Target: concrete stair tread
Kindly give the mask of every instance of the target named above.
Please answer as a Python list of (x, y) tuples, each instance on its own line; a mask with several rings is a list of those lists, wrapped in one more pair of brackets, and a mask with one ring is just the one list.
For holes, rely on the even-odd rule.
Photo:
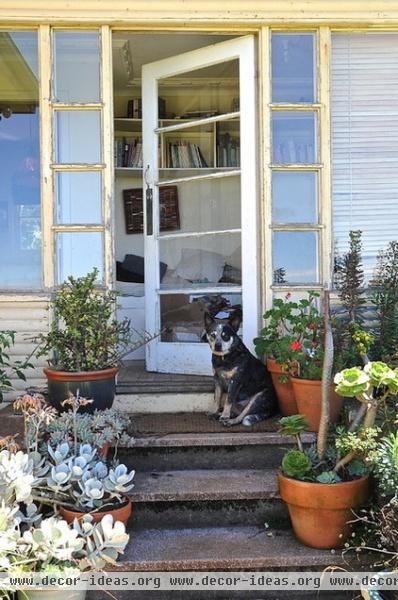
[[(224, 433), (213, 433), (209, 432), (197, 433), (178, 433), (174, 434), (142, 435), (142, 434), (135, 438), (134, 448), (174, 447), (200, 447), (223, 446), (235, 446), (275, 445), (284, 444), (288, 445), (294, 441), (281, 435), (276, 432), (239, 432), (231, 431)], [(302, 435), (303, 443), (313, 443), (316, 438), (315, 434), (308, 433)]]
[(136, 473), (135, 480), (135, 488), (129, 493), (133, 502), (171, 502), (233, 500), (268, 499), (278, 498), (278, 489), (275, 469), (250, 470), (240, 469), (233, 470), (213, 469), (198, 469), (192, 470), (145, 472)]
[(296, 569), (314, 567), (319, 568), (342, 563), (340, 552), (333, 554), (328, 550), (315, 550), (301, 545), (290, 531), (268, 530), (252, 527), (239, 527), (220, 527), (185, 529), (148, 529), (136, 532), (132, 531), (130, 542), (116, 570), (148, 571), (197, 570), (210, 570), (279, 569)]

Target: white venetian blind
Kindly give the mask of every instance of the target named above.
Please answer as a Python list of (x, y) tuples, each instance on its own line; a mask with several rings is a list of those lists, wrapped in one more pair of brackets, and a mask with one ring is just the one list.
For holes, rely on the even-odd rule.
[(386, 246), (388, 241), (398, 239), (398, 34), (392, 33), (334, 35), (332, 45), (331, 99), (332, 115), (332, 180), (333, 202), (333, 235), (338, 254), (346, 251), (349, 230), (361, 229), (363, 233), (363, 260), (367, 278), (372, 276), (378, 251)]

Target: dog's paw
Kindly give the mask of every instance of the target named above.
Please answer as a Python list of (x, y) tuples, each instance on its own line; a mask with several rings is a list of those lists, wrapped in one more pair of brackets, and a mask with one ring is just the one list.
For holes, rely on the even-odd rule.
[(217, 412), (208, 412), (207, 414), (208, 419), (219, 420), (220, 416), (220, 412), (216, 411)]
[(238, 423), (236, 421), (235, 419), (227, 418), (221, 419), (220, 417), (220, 423), (221, 423), (226, 427), (230, 427)]

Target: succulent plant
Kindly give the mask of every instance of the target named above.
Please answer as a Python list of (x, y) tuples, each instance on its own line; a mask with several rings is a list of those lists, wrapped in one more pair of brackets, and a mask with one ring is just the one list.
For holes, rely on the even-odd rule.
[(129, 472), (125, 465), (120, 464), (109, 470), (105, 463), (97, 458), (95, 449), (88, 444), (81, 444), (78, 449), (78, 454), (74, 455), (70, 444), (65, 442), (53, 449), (48, 447), (49, 458), (53, 463), (47, 479), (47, 484), (50, 494), (56, 503), (73, 507), (83, 512), (101, 508), (100, 506), (123, 502), (123, 496), (129, 492), (133, 486), (134, 471)]
[(305, 479), (306, 475), (312, 470), (311, 462), (308, 456), (304, 453), (298, 450), (292, 450), (287, 452), (283, 459), (282, 464), (282, 470), (285, 475), (298, 479)]

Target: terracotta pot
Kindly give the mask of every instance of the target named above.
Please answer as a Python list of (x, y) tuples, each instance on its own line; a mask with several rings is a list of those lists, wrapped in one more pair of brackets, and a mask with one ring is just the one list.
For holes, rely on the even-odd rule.
[[(126, 502), (122, 505), (116, 508), (108, 510), (100, 511), (95, 511), (88, 514), (91, 514), (95, 523), (100, 522), (103, 517), (107, 514), (112, 514), (114, 521), (121, 521), (126, 527), (130, 517), (132, 513), (132, 504), (130, 499), (126, 497)], [(64, 519), (69, 523), (73, 523), (74, 519), (80, 520), (88, 513), (83, 513), (78, 511), (74, 511), (61, 506), (59, 510), (60, 516)]]
[[(319, 431), (319, 426), (321, 414), (321, 380), (309, 380), (290, 377), (292, 384), (297, 405), (298, 413), (305, 416), (309, 426), (307, 430), (315, 432)], [(330, 422), (333, 423), (337, 421), (344, 399), (335, 392), (335, 386), (332, 384), (330, 395)]]
[(359, 507), (367, 500), (370, 494), (369, 475), (352, 481), (332, 484), (326, 484), (300, 481), (289, 478), (279, 473), (278, 476), (280, 496), (287, 504), (294, 532), (299, 541), (308, 546), (315, 548), (326, 549), (338, 547), (344, 544), (351, 532), (352, 526), (348, 523), (354, 518), (351, 509)]
[(106, 459), (108, 455), (110, 448), (110, 442), (108, 441), (104, 443), (104, 444), (101, 448), (97, 448), (97, 452), (98, 456), (104, 459)]
[[(281, 414), (284, 416), (290, 416), (298, 413), (298, 410), (292, 385), (289, 376), (277, 362), (273, 359), (268, 358), (266, 362), (267, 368), (271, 375), (272, 380), (276, 393)], [(280, 375), (287, 375), (288, 379), (286, 382), (280, 381)]]
[(43, 369), (48, 381), (48, 393), (49, 401), (55, 408), (61, 412), (68, 409), (68, 407), (63, 407), (62, 402), (68, 398), (70, 392), (74, 394), (79, 390), (80, 396), (89, 399), (93, 399), (94, 402), (83, 407), (78, 411), (82, 413), (92, 413), (95, 409), (99, 409), (103, 410), (112, 406), (114, 400), (116, 389), (116, 376), (119, 369), (115, 367), (97, 371), (68, 372), (45, 368)]

